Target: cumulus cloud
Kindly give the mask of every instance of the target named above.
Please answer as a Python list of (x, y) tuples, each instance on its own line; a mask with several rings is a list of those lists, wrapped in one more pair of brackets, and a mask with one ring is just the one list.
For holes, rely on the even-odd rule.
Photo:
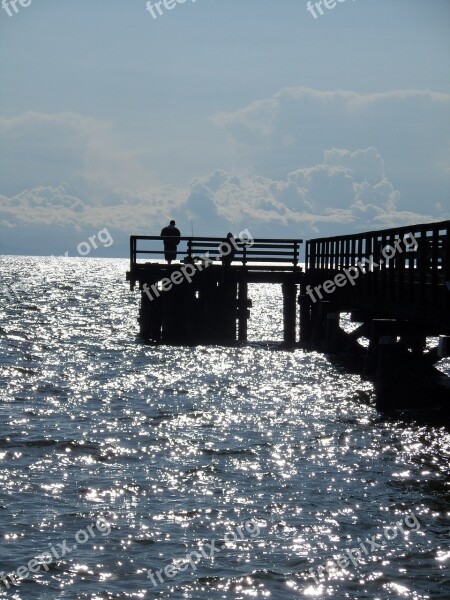
[[(450, 158), (450, 94), (438, 93), (425, 90), (394, 90), (380, 93), (362, 94), (350, 91), (322, 91), (302, 87), (283, 89), (269, 98), (256, 101), (233, 112), (214, 115), (214, 122), (226, 131), (230, 142), (239, 154), (239, 161), (248, 168), (265, 175), (277, 178), (299, 166), (303, 168), (317, 166), (325, 150), (337, 148), (353, 150), (353, 155), (339, 156), (332, 150), (330, 155), (325, 155), (324, 164), (332, 167), (334, 160), (341, 169), (346, 166), (346, 160), (352, 160), (353, 170), (357, 161), (366, 160), (374, 182), (383, 171), (401, 193), (402, 208), (420, 211), (425, 204), (430, 211), (430, 197), (436, 214), (441, 204), (446, 202), (448, 193)], [(384, 160), (375, 173), (373, 159), (367, 154), (357, 156), (357, 150), (375, 147)], [(364, 164), (360, 163), (357, 170), (364, 172)], [(344, 173), (340, 173), (341, 183), (345, 185)]]
[(173, 215), (185, 196), (184, 191), (168, 187), (161, 187), (140, 193), (136, 192), (118, 203), (93, 203), (75, 195), (64, 185), (58, 186), (39, 186), (9, 197), (0, 194), (0, 253), (49, 254), (63, 254), (67, 249), (76, 247), (79, 242), (83, 241), (100, 229), (107, 227), (114, 235), (115, 243), (108, 253), (118, 256), (126, 256), (128, 252), (128, 239), (130, 234), (153, 235), (159, 233), (162, 221), (166, 220)]
[(175, 218), (185, 234), (222, 236), (229, 230), (248, 227), (255, 236), (306, 237), (352, 232), (449, 218), (448, 189), (450, 174), (449, 125), (450, 95), (421, 91), (394, 91), (376, 94), (360, 94), (340, 91), (326, 92), (304, 88), (289, 88), (233, 112), (214, 116), (214, 123), (226, 131), (231, 147), (238, 150), (239, 169), (223, 169), (194, 179), (188, 187), (162, 186), (142, 157), (121, 142), (110, 123), (70, 113), (51, 115), (32, 113), (9, 119), (0, 118), (0, 173), (1, 177), (0, 204), (1, 251), (38, 253), (53, 244), (49, 253), (64, 252), (63, 244), (79, 242), (101, 228), (108, 227), (122, 240), (121, 252), (126, 255), (128, 234), (157, 234), (168, 218)]
[(222, 170), (193, 182), (191, 193), (185, 206), (192, 210), (193, 199), (198, 210), (195, 216), (201, 220), (203, 213), (215, 229), (222, 226), (222, 231), (229, 225), (252, 228), (256, 235), (293, 236), (345, 233), (351, 231), (378, 228), (410, 223), (432, 221), (436, 218), (426, 212), (402, 211), (397, 205), (401, 195), (384, 173), (384, 162), (377, 149), (371, 147), (353, 152), (345, 149), (333, 148), (325, 151), (322, 162), (312, 167), (300, 168), (288, 174), (286, 178), (277, 180), (262, 176), (228, 174)]
[(185, 234), (222, 236), (227, 231), (248, 227), (255, 236), (274, 237), (309, 237), (319, 235), (331, 235), (436, 220), (435, 216), (426, 212), (405, 211), (398, 208), (399, 193), (384, 172), (384, 162), (377, 149), (371, 147), (353, 152), (345, 149), (333, 148), (325, 151), (322, 162), (314, 166), (294, 170), (283, 179), (275, 179), (249, 174), (240, 174), (218, 171), (193, 181), (189, 190), (161, 188), (142, 194), (138, 193), (116, 205), (86, 203), (62, 187), (38, 187), (11, 197), (0, 196), (0, 222), (10, 241), (17, 236), (17, 231), (26, 232), (27, 242), (36, 244), (44, 230), (47, 240), (64, 233), (63, 239), (81, 239), (93, 233), (95, 228), (108, 227), (121, 239), (121, 251), (126, 255), (126, 241), (129, 234), (158, 234), (161, 226), (170, 216), (174, 216)]

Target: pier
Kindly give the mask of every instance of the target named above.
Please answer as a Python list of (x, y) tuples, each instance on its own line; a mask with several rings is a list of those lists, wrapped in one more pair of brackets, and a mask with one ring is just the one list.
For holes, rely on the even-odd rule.
[[(341, 236), (306, 240), (303, 269), (301, 265), (302, 239), (236, 239), (228, 259), (223, 253), (224, 238), (182, 237), (176, 263), (169, 265), (154, 258), (162, 255), (162, 238), (158, 236), (130, 236), (130, 269), (126, 276), (132, 290), (137, 284), (141, 292), (141, 303), (139, 316), (140, 336), (153, 343), (216, 344), (246, 342), (248, 321), (252, 306), (248, 285), (255, 283), (277, 284), (282, 286), (283, 338), (285, 345), (323, 352), (346, 359), (363, 377), (374, 381), (378, 409), (385, 410), (416, 407), (428, 399), (432, 405), (449, 407), (450, 393), (449, 379), (434, 367), (435, 362), (450, 354), (450, 220)], [(354, 325), (350, 332), (342, 327), (344, 313), (349, 314)], [(426, 346), (429, 337), (439, 338), (439, 344), (431, 349)]]
[(140, 336), (152, 342), (196, 344), (246, 342), (248, 321), (252, 304), (248, 294), (248, 286), (253, 283), (281, 284), (283, 292), (283, 337), (286, 344), (295, 344), (298, 339), (297, 299), (303, 269), (299, 266), (301, 240), (251, 238), (244, 236), (235, 239), (231, 253), (226, 255), (226, 239), (210, 237), (181, 237), (176, 264), (169, 264), (144, 259), (162, 255), (162, 238), (158, 236), (130, 236), (130, 269), (126, 276), (132, 290), (137, 283), (141, 292), (141, 302), (139, 318)]
[[(300, 340), (303, 346), (345, 357), (366, 378), (374, 381), (377, 407), (384, 411), (401, 408), (421, 408), (427, 406), (448, 411), (450, 407), (450, 380), (432, 365), (450, 353), (450, 221), (444, 221), (334, 237), (312, 239), (306, 242), (305, 257), (305, 275), (302, 281), (300, 297)], [(341, 313), (350, 314), (356, 329), (346, 333), (341, 326)], [(427, 349), (427, 339), (431, 337), (439, 338), (439, 345)]]

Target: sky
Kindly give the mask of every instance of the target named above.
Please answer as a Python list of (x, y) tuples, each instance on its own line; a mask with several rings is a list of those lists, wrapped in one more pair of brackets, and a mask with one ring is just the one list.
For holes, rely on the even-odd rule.
[(157, 235), (172, 217), (184, 235), (221, 236), (247, 228), (254, 237), (312, 238), (450, 219), (450, 0), (327, 0), (327, 4), (294, 0), (167, 0), (158, 5), (141, 0), (17, 0), (15, 11), (11, 0), (4, 0), (0, 13), (0, 254), (77, 256), (78, 245), (106, 230), (115, 243), (93, 244), (90, 256), (127, 256), (129, 235)]

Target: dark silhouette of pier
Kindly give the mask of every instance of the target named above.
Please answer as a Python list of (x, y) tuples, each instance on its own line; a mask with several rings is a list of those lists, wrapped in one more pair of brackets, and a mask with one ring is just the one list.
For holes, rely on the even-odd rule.
[(162, 237), (158, 236), (130, 236), (130, 271), (126, 274), (132, 290), (137, 282), (141, 291), (141, 303), (139, 319), (141, 336), (154, 342), (195, 344), (202, 343), (247, 342), (247, 328), (251, 305), (248, 295), (248, 286), (252, 283), (282, 284), (283, 293), (284, 339), (286, 343), (293, 344), (297, 341), (297, 296), (302, 270), (299, 264), (301, 240), (236, 238), (232, 250), (232, 260), (223, 252), (225, 239), (209, 237), (181, 237), (177, 258), (180, 262), (169, 265), (162, 262), (143, 262), (142, 257), (161, 256)]
[[(449, 409), (450, 392), (449, 379), (433, 366), (441, 358), (450, 355), (450, 220), (334, 237), (312, 239), (306, 242), (304, 268), (299, 265), (302, 240), (238, 238), (228, 259), (223, 256), (220, 238), (182, 237), (176, 264), (147, 260), (162, 255), (162, 238), (158, 236), (130, 236), (130, 270), (126, 275), (132, 289), (137, 283), (141, 292), (140, 333), (143, 338), (158, 343), (181, 343), (185, 344), (246, 342), (248, 321), (252, 304), (248, 294), (249, 285), (255, 282), (282, 285), (283, 344), (317, 350), (344, 357), (359, 369), (363, 377), (374, 380), (378, 407), (382, 410), (416, 406), (425, 400), (438, 409)], [(341, 313), (349, 313), (356, 327), (350, 333), (341, 327)], [(426, 342), (429, 337), (439, 337), (439, 345), (429, 349)]]
[[(303, 346), (315, 348), (344, 357), (358, 367), (363, 377), (374, 381), (377, 407), (384, 411), (401, 408), (431, 408), (449, 418), (450, 406), (450, 392), (449, 379), (433, 365), (450, 352), (450, 221), (416, 225), (357, 234), (309, 240), (306, 244), (305, 259), (305, 275), (302, 279), (300, 297), (300, 340)], [(357, 328), (347, 334), (341, 327), (341, 313), (349, 313)], [(431, 337), (439, 337), (439, 345), (429, 348), (426, 341)]]
[[(450, 333), (450, 221), (436, 223), (416, 225), (357, 234), (309, 240), (306, 244), (305, 261), (306, 267), (303, 294), (307, 295), (306, 284), (313, 288), (322, 285), (319, 291), (334, 311), (360, 311), (361, 315), (367, 314), (370, 318), (398, 319), (411, 321), (417, 334), (421, 330), (428, 336)], [(323, 289), (324, 281), (334, 281), (337, 275), (350, 270), (359, 276), (342, 286), (336, 286), (332, 293), (327, 294)], [(308, 339), (310, 332), (305, 319), (303, 338)], [(315, 313), (314, 303), (304, 300)], [(313, 322), (317, 317), (313, 314)]]

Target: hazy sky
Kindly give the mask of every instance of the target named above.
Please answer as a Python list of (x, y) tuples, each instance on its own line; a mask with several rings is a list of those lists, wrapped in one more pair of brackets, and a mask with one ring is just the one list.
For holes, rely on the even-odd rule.
[(184, 235), (220, 235), (247, 227), (254, 236), (312, 237), (450, 218), (450, 0), (348, 0), (335, 3), (334, 8), (308, 11), (305, 0), (168, 0), (152, 15), (144, 0), (24, 0), (17, 13), (8, 0), (0, 13), (0, 253), (73, 254), (78, 243), (106, 227), (116, 242), (104, 252), (124, 256), (129, 234), (158, 234), (169, 218), (175, 217)]

